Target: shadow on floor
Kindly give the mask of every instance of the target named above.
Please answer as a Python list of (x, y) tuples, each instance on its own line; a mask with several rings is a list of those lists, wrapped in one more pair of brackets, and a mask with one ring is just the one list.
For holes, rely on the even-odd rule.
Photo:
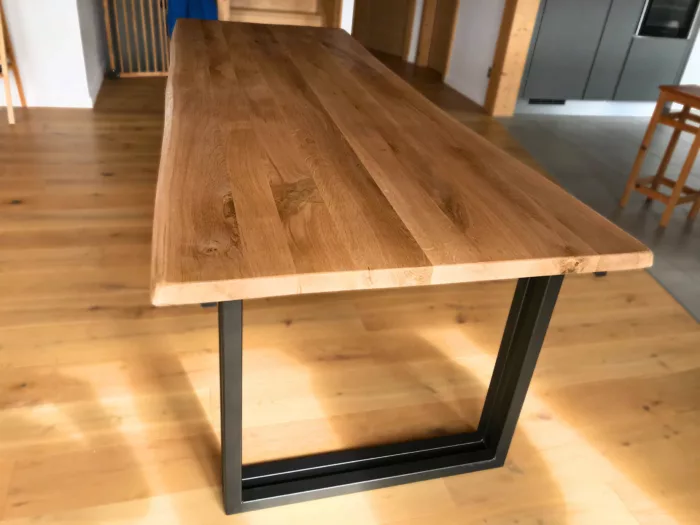
[[(493, 294), (488, 304), (476, 312), (477, 298), (466, 288), (429, 292), (425, 289), (335, 294), (327, 299), (299, 297), (246, 302), (244, 370), (268, 370), (244, 384), (244, 418), (247, 422), (244, 444), (244, 458), (247, 463), (285, 457), (473, 431), (478, 422), (512, 292), (511, 283), (500, 283), (501, 294)], [(471, 519), (494, 517), (493, 505), (512, 516), (521, 514), (534, 522), (567, 524), (565, 502), (556, 481), (552, 479), (540, 454), (523, 433), (518, 432), (515, 440), (518, 456), (510, 457), (505, 468), (376, 491), (330, 500), (326, 508), (342, 508), (350, 502), (360, 502), (374, 522), (411, 523), (419, 516), (429, 515), (443, 523), (461, 523), (468, 506)], [(272, 415), (266, 422), (261, 413), (267, 406)]]
[(121, 518), (138, 520), (149, 512), (151, 489), (139, 466), (140, 462), (129, 442), (119, 429), (122, 418), (119, 409), (109, 406), (98, 396), (90, 383), (74, 376), (52, 372), (38, 367), (17, 370), (11, 390), (2, 392), (2, 434), (0, 441), (4, 452), (15, 448), (17, 452), (11, 456), (14, 462), (7, 488), (7, 496), (0, 508), (0, 520), (48, 514), (123, 501), (136, 500)]

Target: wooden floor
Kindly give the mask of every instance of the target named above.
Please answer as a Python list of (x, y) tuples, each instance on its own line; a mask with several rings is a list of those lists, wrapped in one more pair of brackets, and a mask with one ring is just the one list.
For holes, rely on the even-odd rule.
[[(645, 272), (567, 278), (506, 467), (501, 469), (266, 510), (237, 517), (223, 516), (219, 494), (217, 314), (201, 307), (151, 308), (148, 295), (152, 209), (161, 137), (163, 81), (156, 79), (106, 82), (96, 110), (19, 110), (16, 127), (0, 126), (0, 520), (4, 524), (392, 524), (700, 524), (700, 326)], [(247, 462), (468, 429), (476, 423), (514, 283), (500, 283), (349, 293), (340, 298), (308, 297), (246, 302), (244, 434), (244, 455)], [(469, 125), (515, 154), (524, 154), (499, 125), (428, 82), (422, 87)]]

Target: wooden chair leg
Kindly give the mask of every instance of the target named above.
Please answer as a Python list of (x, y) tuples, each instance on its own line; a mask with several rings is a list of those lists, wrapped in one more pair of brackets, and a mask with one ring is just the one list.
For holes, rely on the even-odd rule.
[[(20, 73), (9, 33), (7, 27), (5, 19), (2, 18), (2, 27), (5, 38), (7, 60), (11, 65), (13, 74), (15, 79), (15, 83), (19, 97), (21, 106), (26, 107), (27, 105)], [(2, 11), (2, 4), (0, 1), (0, 11)]]
[[(661, 181), (664, 177), (676, 147), (681, 134), (682, 133), (680, 129), (674, 129), (673, 133), (665, 152), (658, 170), (651, 185), (652, 189), (657, 189)], [(690, 106), (685, 105), (682, 110), (680, 115), (680, 119), (683, 123), (690, 111)]]
[(688, 218), (689, 220), (693, 220), (697, 217), (698, 213), (700, 210), (700, 194), (696, 199), (694, 204), (689, 214)]
[(700, 147), (700, 132), (696, 136), (690, 149), (677, 181), (674, 187), (666, 208), (662, 216), (660, 223), (662, 227), (666, 227), (670, 220), (672, 214), (680, 196), (684, 186), (693, 166)]
[(12, 98), (10, 80), (10, 75), (5, 45), (4, 25), (4, 21), (1, 10), (0, 13), (0, 66), (2, 70), (4, 88), (7, 107), (8, 121), (11, 125), (15, 123), (14, 113), (12, 103)]
[(662, 92), (659, 97), (658, 101), (645, 134), (638, 154), (631, 171), (623, 194), (619, 203), (621, 207), (625, 207), (634, 188), (652, 139), (660, 118), (661, 118), (666, 100), (666, 98)]
[(19, 70), (15, 61), (13, 66), (15, 82), (19, 96), (21, 106), (26, 108), (27, 106), (25, 95), (21, 78)]

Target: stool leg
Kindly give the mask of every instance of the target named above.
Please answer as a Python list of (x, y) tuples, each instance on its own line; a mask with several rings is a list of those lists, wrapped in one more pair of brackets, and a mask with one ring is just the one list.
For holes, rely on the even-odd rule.
[(634, 188), (652, 139), (665, 105), (666, 97), (662, 92), (659, 97), (657, 104), (645, 134), (638, 154), (631, 171), (623, 194), (619, 204), (621, 207), (625, 207)]
[(700, 148), (700, 132), (696, 136), (690, 149), (677, 181), (674, 187), (666, 208), (662, 216), (660, 224), (663, 228), (667, 226), (688, 177), (695, 161), (697, 155)]
[(10, 82), (10, 72), (8, 67), (8, 63), (5, 44), (4, 23), (2, 12), (0, 12), (0, 66), (2, 69), (3, 80), (7, 110), (8, 120), (9, 124), (14, 124), (15, 122), (14, 113), (12, 103), (12, 96)]
[(694, 220), (698, 214), (700, 210), (700, 194), (696, 199), (694, 204), (689, 214), (689, 220)]
[[(656, 190), (664, 177), (667, 169), (676, 147), (681, 134), (681, 129), (674, 129), (673, 133), (663, 157), (661, 163), (653, 181), (651, 187)], [(678, 119), (682, 122), (685, 122), (686, 117), (690, 111), (690, 106), (685, 105)]]

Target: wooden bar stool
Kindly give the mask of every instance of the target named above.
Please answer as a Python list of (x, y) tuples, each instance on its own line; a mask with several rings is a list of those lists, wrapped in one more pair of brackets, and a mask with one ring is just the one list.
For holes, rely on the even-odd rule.
[[(621, 208), (626, 205), (633, 189), (652, 199), (665, 203), (666, 208), (659, 223), (666, 228), (676, 205), (694, 202), (688, 218), (693, 220), (700, 210), (700, 191), (689, 187), (685, 184), (695, 161), (700, 147), (700, 115), (691, 112), (692, 108), (700, 110), (700, 85), (686, 85), (682, 86), (661, 86), (659, 98), (628, 180), (620, 204)], [(658, 170), (655, 176), (638, 178), (641, 169), (658, 123), (675, 128)], [(695, 135), (694, 139), (677, 180), (668, 179), (665, 174), (682, 131)], [(664, 114), (664, 108), (667, 103), (677, 103), (684, 106), (681, 111)], [(671, 188), (671, 195), (666, 195), (657, 190), (662, 185)]]
[(10, 78), (10, 74), (14, 75), (16, 85), (22, 107), (26, 107), (26, 102), (20, 75), (5, 20), (2, 3), (0, 0), (0, 77), (4, 85), (5, 98), (9, 125), (15, 123)]

